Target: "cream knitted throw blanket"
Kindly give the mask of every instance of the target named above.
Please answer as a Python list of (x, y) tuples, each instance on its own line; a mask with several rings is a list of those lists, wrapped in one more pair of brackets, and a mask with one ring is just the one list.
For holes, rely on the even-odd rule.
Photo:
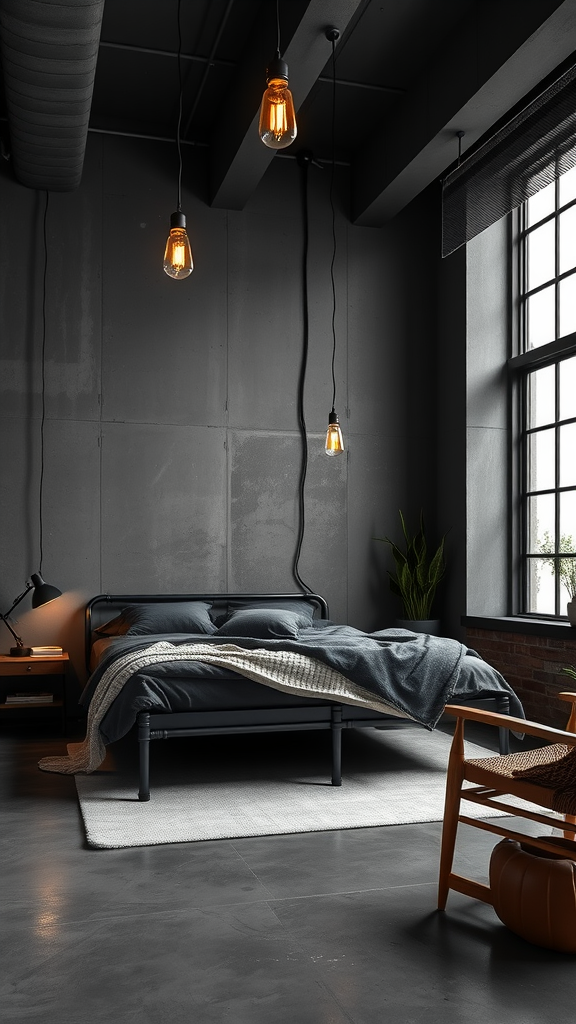
[(42, 770), (64, 774), (89, 773), (97, 769), (105, 758), (105, 745), (100, 734), (100, 724), (112, 703), (130, 677), (152, 664), (174, 661), (198, 661), (225, 667), (251, 679), (282, 691), (317, 698), (323, 698), (366, 707), (398, 716), (399, 712), (319, 660), (293, 652), (243, 649), (233, 644), (214, 645), (200, 644), (174, 645), (165, 641), (161, 641), (146, 649), (127, 653), (114, 662), (103, 674), (94, 692), (88, 711), (86, 737), (82, 742), (68, 745), (68, 756), (42, 758), (38, 765)]

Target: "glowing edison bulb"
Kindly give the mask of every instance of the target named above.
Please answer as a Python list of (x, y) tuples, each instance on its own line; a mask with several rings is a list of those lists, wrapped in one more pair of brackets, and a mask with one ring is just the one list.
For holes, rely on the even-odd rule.
[(288, 68), (286, 63), (280, 59), (278, 51), (277, 56), (271, 63), (270, 67), (267, 71), (267, 88), (264, 93), (260, 110), (259, 131), (260, 138), (267, 147), (274, 149), (283, 149), (290, 145), (296, 137), (297, 131), (293, 99), (288, 86)]
[(338, 417), (333, 408), (329, 416), (329, 424), (326, 436), (325, 451), (328, 456), (335, 456), (344, 452), (344, 447), (342, 434), (338, 419)]
[(171, 215), (170, 230), (165, 249), (163, 267), (166, 274), (174, 279), (184, 279), (193, 272), (193, 262), (190, 244), (186, 230), (186, 220), (185, 215), (178, 211)]

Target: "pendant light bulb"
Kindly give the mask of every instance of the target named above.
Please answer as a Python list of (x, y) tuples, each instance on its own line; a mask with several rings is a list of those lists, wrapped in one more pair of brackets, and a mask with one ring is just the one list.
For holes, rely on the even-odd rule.
[(329, 417), (329, 423), (326, 436), (325, 453), (329, 456), (335, 456), (344, 452), (344, 447), (342, 434), (337, 415), (333, 407)]
[(279, 49), (275, 58), (271, 63), (266, 75), (267, 87), (263, 96), (260, 113), (259, 128), (259, 134), (262, 141), (268, 148), (280, 150), (287, 147), (294, 141), (297, 135), (297, 130), (293, 98), (288, 86), (288, 66), (280, 57)]
[(186, 229), (186, 217), (179, 210), (171, 215), (170, 226), (170, 231), (167, 241), (164, 256), (163, 269), (169, 277), (179, 280), (187, 277), (193, 272), (193, 262), (190, 244)]

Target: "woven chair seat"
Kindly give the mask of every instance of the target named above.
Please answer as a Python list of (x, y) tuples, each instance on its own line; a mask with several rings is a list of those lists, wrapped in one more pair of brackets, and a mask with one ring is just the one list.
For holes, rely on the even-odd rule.
[(550, 791), (550, 807), (560, 814), (576, 815), (576, 748), (562, 744), (555, 744), (546, 747), (498, 757), (466, 760), (464, 764), (483, 773), (490, 773), (509, 780), (510, 784), (517, 782), (535, 785)]
[[(572, 748), (562, 744), (554, 744), (543, 748), (538, 748), (507, 755), (476, 759), (465, 759), (465, 764), (477, 767), (510, 779), (523, 777), (523, 773), (547, 765), (551, 765), (561, 760)], [(539, 778), (540, 784), (546, 784)]]

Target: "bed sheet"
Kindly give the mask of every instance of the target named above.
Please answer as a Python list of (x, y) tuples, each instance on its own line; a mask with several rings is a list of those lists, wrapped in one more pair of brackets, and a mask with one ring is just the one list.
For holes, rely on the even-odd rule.
[[(288, 707), (302, 704), (303, 698), (307, 703), (326, 704), (326, 699), (296, 696), (250, 680), (230, 670), (204, 662), (158, 663), (130, 678), (102, 721), (101, 732), (106, 743), (114, 742), (129, 731), (141, 710), (149, 710), (155, 713), (168, 712)], [(523, 714), (521, 705), (511, 689), (499, 673), (472, 651), (465, 648), (449, 697), (454, 703), (472, 698), (493, 697), (504, 692), (511, 699), (511, 712), (521, 718)], [(95, 686), (105, 667), (128, 650), (143, 648), (160, 639), (173, 643), (206, 642), (206, 635), (161, 634), (156, 636), (111, 638), (98, 642), (95, 652), (99, 658), (99, 667), (89, 681), (81, 698), (81, 703), (87, 706)], [(329, 633), (324, 626), (321, 630), (302, 630), (302, 640), (308, 639), (314, 648), (320, 635)], [(353, 629), (355, 635), (397, 640), (397, 631), (388, 631), (367, 635)], [(413, 717), (391, 705), (387, 710), (392, 716)], [(340, 638), (342, 630), (337, 628), (333, 635)]]

